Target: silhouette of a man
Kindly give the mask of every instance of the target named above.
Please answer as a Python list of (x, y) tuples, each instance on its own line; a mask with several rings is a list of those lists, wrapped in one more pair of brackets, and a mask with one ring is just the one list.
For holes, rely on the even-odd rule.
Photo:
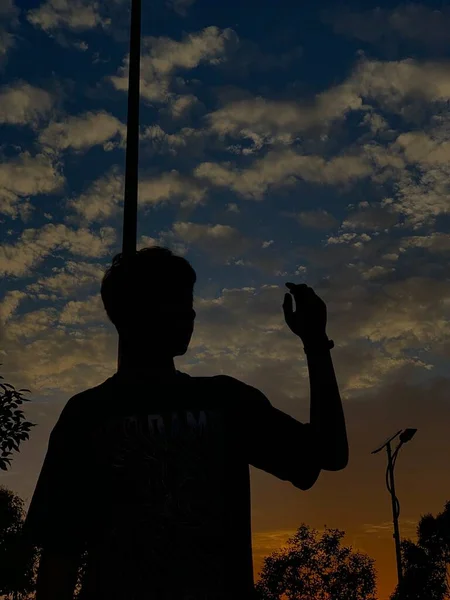
[(322, 470), (343, 470), (348, 463), (348, 447), (344, 415), (330, 353), (333, 344), (326, 336), (327, 307), (309, 286), (289, 283), (283, 306), (287, 325), (302, 341), (307, 357), (311, 389), (310, 423), (301, 423), (273, 406), (262, 392), (230, 376), (192, 377), (175, 369), (173, 357), (186, 354), (194, 326), (193, 292), (196, 275), (189, 262), (161, 247), (141, 249), (126, 265), (118, 254), (102, 280), (101, 294), (107, 314), (121, 335), (123, 356), (118, 372), (101, 384), (73, 396), (65, 406), (49, 440), (49, 446), (27, 516), (25, 531), (31, 540), (42, 548), (38, 577), (37, 600), (67, 600), (73, 598), (77, 572), (83, 555), (88, 557), (82, 597), (91, 600), (248, 600), (255, 597), (252, 556), (249, 465), (255, 466), (305, 491), (313, 486)]

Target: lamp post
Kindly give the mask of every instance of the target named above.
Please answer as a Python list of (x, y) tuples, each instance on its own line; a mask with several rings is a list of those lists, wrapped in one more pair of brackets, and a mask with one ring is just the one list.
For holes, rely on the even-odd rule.
[[(141, 0), (131, 0), (130, 48), (129, 59), (129, 76), (128, 99), (127, 130), (126, 159), (124, 202), (123, 237), (122, 250), (123, 257), (126, 259), (134, 255), (136, 251), (137, 221), (138, 186), (139, 142), (139, 117), (140, 95), (140, 67), (141, 45)], [(122, 341), (119, 335), (118, 358), (118, 366), (120, 367), (122, 352)]]
[[(386, 473), (386, 482), (387, 488), (391, 495), (393, 518), (394, 531), (393, 535), (395, 543), (398, 580), (399, 590), (401, 590), (401, 586), (403, 579), (401, 560), (401, 552), (400, 537), (398, 519), (400, 512), (400, 507), (398, 499), (395, 492), (394, 473), (394, 469), (398, 453), (403, 444), (411, 440), (417, 430), (409, 428), (404, 430), (400, 430), (390, 438), (381, 446), (371, 453), (376, 454), (385, 447), (387, 452), (388, 462)], [(400, 443), (392, 454), (391, 443), (400, 433)]]

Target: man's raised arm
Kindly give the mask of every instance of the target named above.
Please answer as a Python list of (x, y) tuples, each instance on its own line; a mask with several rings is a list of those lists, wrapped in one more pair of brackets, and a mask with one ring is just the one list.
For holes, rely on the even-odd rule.
[[(305, 284), (296, 285), (291, 283), (286, 283), (291, 295), (286, 293), (283, 307), (286, 321), (289, 327), (303, 342), (307, 358), (310, 382), (310, 426), (316, 441), (321, 469), (332, 471), (342, 470), (347, 466), (349, 453), (344, 413), (335, 374), (330, 351), (334, 344), (328, 338), (326, 334), (327, 312), (325, 302), (315, 294), (313, 289)], [(296, 308), (295, 313), (293, 308), (292, 296), (295, 298)]]

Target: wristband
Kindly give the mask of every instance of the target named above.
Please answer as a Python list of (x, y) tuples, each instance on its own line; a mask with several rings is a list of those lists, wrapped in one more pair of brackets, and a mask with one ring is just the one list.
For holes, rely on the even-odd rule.
[(323, 349), (324, 347), (329, 350), (330, 350), (335, 347), (334, 341), (327, 338), (327, 340), (323, 341), (318, 341), (314, 343), (309, 344), (303, 348), (306, 354), (307, 353), (312, 350), (312, 351), (317, 350)]

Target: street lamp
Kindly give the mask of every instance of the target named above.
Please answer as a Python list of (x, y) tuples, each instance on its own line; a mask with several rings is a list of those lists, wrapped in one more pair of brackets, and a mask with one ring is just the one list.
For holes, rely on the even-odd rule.
[[(126, 259), (134, 255), (136, 251), (137, 221), (138, 187), (139, 141), (140, 76), (141, 38), (141, 0), (131, 0), (130, 44), (129, 67), (128, 103), (127, 126), (126, 163), (125, 180), (123, 231), (122, 256)], [(122, 341), (119, 335), (118, 356), (118, 364), (120, 368), (122, 354)]]
[[(400, 507), (398, 499), (395, 492), (394, 475), (394, 469), (398, 453), (402, 445), (410, 441), (418, 429), (409, 428), (404, 430), (400, 430), (390, 438), (381, 446), (371, 453), (376, 454), (385, 447), (387, 452), (388, 462), (386, 473), (386, 482), (387, 488), (391, 495), (393, 516), (394, 532), (393, 536), (395, 541), (399, 590), (403, 579), (401, 560), (401, 554), (400, 539), (398, 519), (400, 512)], [(400, 442), (393, 454), (391, 450), (391, 441), (400, 435)]]

